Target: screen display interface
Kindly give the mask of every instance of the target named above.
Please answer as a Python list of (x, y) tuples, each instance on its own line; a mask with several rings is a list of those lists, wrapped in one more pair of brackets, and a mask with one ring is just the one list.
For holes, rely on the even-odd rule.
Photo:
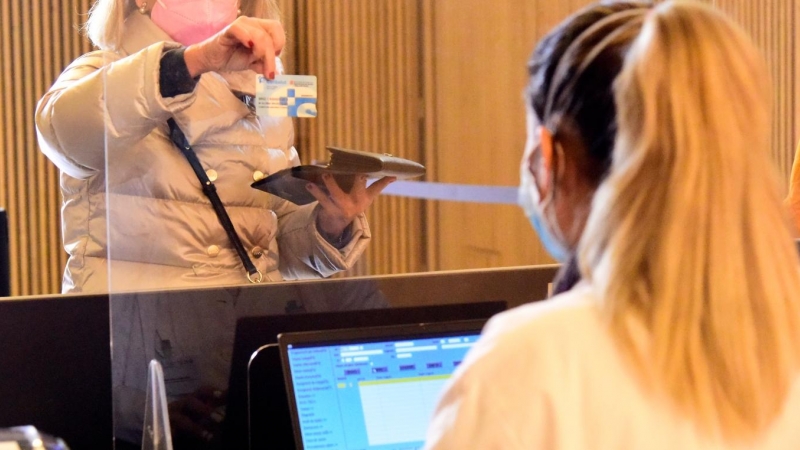
[(304, 449), (379, 450), (408, 450), (421, 448), (432, 413), (444, 385), (471, 346), (478, 340), (479, 332), (465, 334), (337, 345), (295, 344), (287, 347), (294, 393), (294, 401), (299, 419)]

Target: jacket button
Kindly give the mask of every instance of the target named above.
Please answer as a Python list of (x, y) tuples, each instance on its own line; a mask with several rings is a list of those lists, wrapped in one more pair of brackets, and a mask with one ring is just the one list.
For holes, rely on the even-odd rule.
[(259, 247), (254, 247), (251, 252), (252, 256), (255, 258), (260, 258), (263, 254), (263, 249)]
[(264, 178), (265, 176), (265, 174), (263, 172), (259, 171), (255, 171), (253, 175), (253, 177), (254, 181), (258, 181)]
[(206, 174), (209, 180), (213, 182), (214, 181), (218, 178), (218, 175), (216, 171), (212, 169), (210, 169), (206, 171)]
[(212, 257), (216, 257), (220, 252), (220, 247), (216, 245), (212, 245), (207, 248), (207, 252), (208, 256)]

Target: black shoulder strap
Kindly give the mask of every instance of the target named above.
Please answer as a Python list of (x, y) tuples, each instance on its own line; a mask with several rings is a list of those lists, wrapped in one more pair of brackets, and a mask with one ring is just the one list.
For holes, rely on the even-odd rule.
[(233, 245), (247, 272), (247, 277), (250, 282), (254, 283), (258, 283), (263, 280), (263, 276), (255, 266), (249, 257), (216, 191), (215, 185), (210, 181), (197, 156), (183, 133), (172, 118), (167, 121), (170, 129), (170, 137), (173, 142), (180, 150), (187, 159), (201, 184), (203, 193), (208, 197), (221, 225), (224, 229), (229, 239)]

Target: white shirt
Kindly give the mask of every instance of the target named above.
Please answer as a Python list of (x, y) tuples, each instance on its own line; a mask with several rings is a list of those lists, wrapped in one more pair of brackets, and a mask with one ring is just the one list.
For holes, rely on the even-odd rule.
[(655, 397), (639, 383), (633, 368), (623, 358), (602, 318), (599, 303), (588, 285), (582, 284), (571, 291), (548, 301), (526, 305), (498, 315), (488, 323), (479, 342), (471, 350), (446, 387), (428, 431), (426, 449), (566, 449), (570, 450), (713, 449), (747, 448), (771, 450), (800, 449), (800, 379), (795, 383), (781, 415), (753, 446), (732, 447), (700, 434), (691, 422), (671, 409), (667, 401)]

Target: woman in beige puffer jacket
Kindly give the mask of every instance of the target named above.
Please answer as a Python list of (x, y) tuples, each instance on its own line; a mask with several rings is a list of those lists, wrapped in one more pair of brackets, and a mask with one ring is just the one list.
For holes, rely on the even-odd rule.
[[(63, 292), (102, 292), (247, 283), (246, 273), (189, 164), (168, 137), (167, 119), (174, 118), (192, 145), (219, 194), (247, 252), (267, 281), (328, 276), (351, 267), (366, 247), (371, 235), (363, 211), (391, 180), (385, 179), (368, 187), (362, 178), (349, 195), (337, 190), (333, 180), (326, 180), (330, 197), (314, 186), (308, 188), (320, 201), (301, 207), (249, 187), (254, 180), (299, 163), (290, 119), (258, 117), (241, 99), (255, 90), (255, 71), (242, 69), (254, 68), (271, 77), (279, 67), (278, 55), (285, 39), (279, 22), (241, 17), (212, 38), (185, 48), (170, 41), (170, 37), (147, 16), (146, 3), (136, 4), (142, 12), (128, 11), (117, 42), (94, 39), (101, 49), (78, 58), (65, 70), (38, 104), (36, 120), (41, 149), (61, 170), (63, 241), (69, 256), (63, 279)], [(186, 88), (186, 77), (176, 84), (175, 65), (195, 78)], [(169, 60), (170, 74), (161, 67)]]

